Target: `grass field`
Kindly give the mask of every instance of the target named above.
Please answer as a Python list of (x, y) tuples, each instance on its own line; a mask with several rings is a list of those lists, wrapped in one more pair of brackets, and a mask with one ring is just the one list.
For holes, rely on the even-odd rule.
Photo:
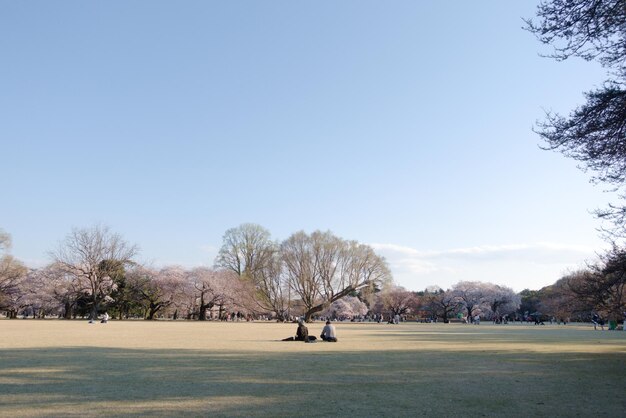
[[(345, 323), (336, 325), (339, 343), (307, 343), (278, 341), (295, 333), (295, 325), (270, 323), (114, 322), (92, 325), (84, 321), (0, 320), (0, 417), (37, 416), (306, 416), (398, 417), (403, 416), (520, 416), (605, 416), (624, 417), (626, 413), (626, 331), (594, 332), (592, 326), (556, 326), (423, 324), (409, 323), (400, 325)], [(322, 323), (308, 324), (311, 335), (320, 335)]]

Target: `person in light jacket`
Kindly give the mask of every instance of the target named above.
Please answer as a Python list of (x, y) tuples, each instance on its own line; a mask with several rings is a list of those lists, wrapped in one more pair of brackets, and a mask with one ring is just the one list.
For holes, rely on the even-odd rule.
[(330, 342), (337, 342), (337, 340), (335, 328), (331, 323), (330, 321), (326, 321), (326, 324), (323, 329), (322, 332), (321, 336), (320, 336), (323, 341)]

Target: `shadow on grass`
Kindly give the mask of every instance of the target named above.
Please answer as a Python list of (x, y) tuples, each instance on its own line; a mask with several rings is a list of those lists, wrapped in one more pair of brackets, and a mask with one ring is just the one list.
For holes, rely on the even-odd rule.
[(586, 353), (550, 354), (482, 352), (453, 353), (401, 351), (377, 352), (342, 352), (303, 354), (195, 351), (187, 350), (139, 350), (83, 347), (77, 348), (31, 349), (0, 352), (0, 416), (120, 415), (207, 416), (461, 416), (621, 416), (626, 408), (623, 391), (626, 380), (626, 355), (617, 353), (600, 355)]

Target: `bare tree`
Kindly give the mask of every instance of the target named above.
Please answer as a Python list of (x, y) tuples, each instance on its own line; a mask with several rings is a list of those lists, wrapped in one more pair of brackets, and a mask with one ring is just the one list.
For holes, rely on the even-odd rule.
[(269, 231), (259, 225), (247, 223), (235, 228), (228, 229), (223, 237), (223, 243), (216, 259), (216, 266), (222, 268), (232, 271), (242, 278), (246, 278), (255, 282), (258, 272), (271, 262), (272, 257), (276, 250), (275, 245), (271, 240)]
[(247, 289), (249, 295), (240, 295), (239, 300), (248, 309), (258, 313), (275, 312), (279, 319), (284, 319), (289, 309), (289, 297), (283, 274), (282, 260), (279, 254), (278, 247), (271, 239), (269, 231), (259, 225), (247, 223), (226, 231), (223, 238), (223, 243), (215, 262), (216, 267), (232, 271), (241, 279), (243, 288)]
[(614, 320), (620, 319), (626, 310), (626, 250), (616, 247), (614, 247), (608, 254), (603, 257), (600, 263), (570, 279), (569, 283), (569, 287), (576, 296), (600, 313)]
[(290, 287), (300, 299), (305, 308), (305, 320), (310, 320), (311, 316), (321, 311), (337, 300), (361, 290), (371, 289), (391, 280), (391, 275), (384, 258), (376, 255), (371, 247), (352, 241), (345, 241), (328, 232), (317, 231), (309, 235), (303, 232), (297, 232), (282, 243), (281, 252), (285, 266), (285, 270)]
[(597, 212), (598, 216), (613, 221), (614, 229), (607, 231), (615, 238), (626, 238), (626, 207), (623, 202), (626, 196), (623, 189), (626, 179), (626, 88), (626, 0), (547, 0), (539, 3), (536, 14), (537, 20), (528, 19), (526, 29), (536, 35), (541, 43), (554, 47), (550, 57), (560, 61), (574, 57), (597, 61), (608, 70), (609, 77), (602, 87), (585, 93), (586, 103), (572, 111), (567, 117), (548, 112), (545, 121), (539, 124), (538, 134), (546, 141), (546, 149), (558, 151), (580, 162), (582, 168), (593, 172), (593, 180), (614, 185), (617, 189), (622, 188), (621, 203)]
[(276, 251), (268, 261), (255, 274), (255, 285), (247, 292), (253, 296), (245, 305), (258, 313), (274, 312), (279, 321), (287, 320), (291, 305), (289, 284), (286, 276), (284, 272), (284, 264), (280, 253)]
[[(580, 279), (583, 279), (587, 272), (582, 271), (573, 272), (563, 277), (553, 284), (545, 287), (537, 291), (530, 291), (526, 290), (519, 294), (523, 297), (523, 306), (519, 308), (524, 312), (535, 312), (539, 311), (546, 315), (566, 322), (568, 318), (586, 318), (590, 316), (595, 306), (577, 295), (572, 291), (571, 286), (575, 286)], [(536, 302), (536, 308), (528, 307), (528, 296), (535, 296), (535, 300), (529, 302)]]
[(89, 228), (74, 229), (61, 244), (56, 252), (51, 253), (54, 260), (66, 273), (74, 277), (82, 291), (89, 295), (91, 306), (90, 320), (97, 318), (100, 305), (111, 292), (113, 288), (113, 281), (111, 277), (118, 269), (131, 265), (133, 257), (137, 254), (137, 247), (129, 245), (120, 235), (111, 232), (108, 227), (96, 226)]

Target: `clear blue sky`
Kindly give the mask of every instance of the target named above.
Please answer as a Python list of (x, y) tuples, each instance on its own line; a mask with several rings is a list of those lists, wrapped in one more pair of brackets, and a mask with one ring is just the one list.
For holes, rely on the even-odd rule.
[(0, 0), (0, 227), (13, 236), (12, 254), (33, 267), (49, 262), (48, 254), (74, 228), (104, 223), (141, 248), (140, 259), (154, 264), (211, 265), (225, 230), (245, 222), (261, 223), (279, 240), (296, 231), (331, 230), (339, 236), (370, 244), (388, 258), (397, 283), (415, 291), (436, 283), (445, 288), (461, 280), (493, 281), (521, 290), (551, 284), (569, 269), (579, 267), (605, 245), (595, 229), (601, 225), (589, 212), (611, 200), (570, 159), (538, 149), (540, 141), (531, 128), (547, 108), (566, 113), (582, 100), (582, 92), (602, 83), (604, 72), (597, 64), (575, 61), (559, 63), (537, 55), (549, 51), (522, 29), (522, 18), (533, 16), (536, 2), (482, 1), (313, 1), (198, 1), (20, 2)]

